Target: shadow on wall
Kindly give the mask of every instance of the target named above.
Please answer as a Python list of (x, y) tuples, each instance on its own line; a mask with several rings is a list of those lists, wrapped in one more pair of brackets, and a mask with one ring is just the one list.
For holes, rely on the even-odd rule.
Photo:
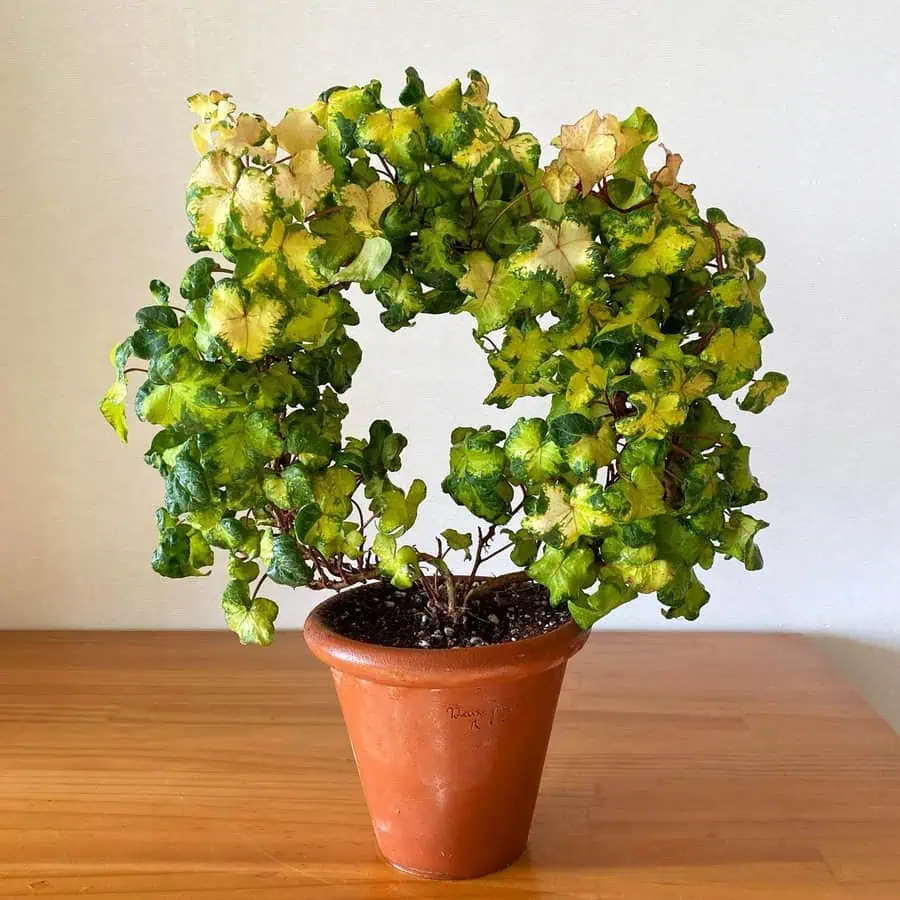
[(900, 734), (900, 643), (893, 646), (849, 637), (816, 634), (813, 635), (830, 665), (849, 681), (853, 683), (874, 709)]

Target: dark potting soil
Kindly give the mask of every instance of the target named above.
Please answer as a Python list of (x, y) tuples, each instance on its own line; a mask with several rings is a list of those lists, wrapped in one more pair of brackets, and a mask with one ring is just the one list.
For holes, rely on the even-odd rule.
[(349, 592), (329, 607), (325, 617), (326, 624), (344, 637), (389, 647), (440, 649), (481, 646), (522, 640), (555, 630), (570, 620), (566, 607), (554, 608), (549, 605), (547, 588), (532, 582), (520, 582), (503, 586), (492, 593), (473, 598), (467, 609), (454, 620), (444, 609), (435, 607), (419, 585), (407, 590), (399, 590), (388, 584), (374, 584)]

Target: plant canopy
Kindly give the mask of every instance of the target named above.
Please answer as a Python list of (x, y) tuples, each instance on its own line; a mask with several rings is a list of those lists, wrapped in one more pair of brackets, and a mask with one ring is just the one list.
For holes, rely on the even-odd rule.
[[(134, 396), (136, 416), (158, 428), (144, 458), (165, 480), (152, 569), (171, 578), (209, 574), (216, 547), (228, 554), (224, 617), (243, 643), (270, 643), (278, 606), (259, 593), (263, 580), (327, 590), (381, 578), (404, 590), (418, 584), (452, 613), (502, 579), (534, 578), (585, 627), (641, 593), (656, 593), (666, 616), (695, 619), (709, 595), (696, 574), (719, 555), (737, 558), (749, 571), (763, 566), (755, 535), (768, 524), (743, 510), (767, 496), (749, 469), (749, 452), (715, 402), (746, 388), (738, 407), (757, 414), (787, 389), (786, 376), (761, 370), (760, 342), (773, 330), (761, 303), (763, 246), (714, 207), (701, 214), (691, 185), (678, 181), (682, 157), (666, 150), (662, 167), (649, 172), (643, 156), (657, 138), (657, 123), (642, 107), (623, 119), (593, 111), (559, 131), (555, 157), (541, 168), (539, 141), (498, 109), (480, 72), (429, 95), (415, 69), (410, 69), (396, 108), (382, 104), (380, 83), (330, 88), (308, 107), (288, 109), (277, 125), (238, 109), (229, 94), (216, 91), (189, 97), (199, 161), (187, 186), (188, 247), (199, 256), (182, 277), (177, 307), (166, 283), (150, 282), (151, 302), (136, 312), (137, 329), (111, 352), (116, 379), (99, 406), (124, 441), (128, 373), (145, 375)], [(443, 490), (485, 524), (476, 533), (444, 529), (431, 553), (403, 541), (427, 493), (420, 479), (402, 487), (396, 480), (406, 439), (385, 420), (373, 421), (366, 436), (344, 436), (345, 393), (362, 356), (350, 330), (360, 321), (347, 296), (353, 284), (382, 305), (381, 323), (392, 332), (412, 325), (420, 314), (469, 314), (495, 383), (483, 402), (504, 409), (522, 397), (548, 397), (545, 418), (519, 418), (508, 433), (490, 426), (454, 428)], [(490, 543), (501, 532), (519, 573), (490, 579), (477, 573)], [(452, 572), (448, 555), (474, 560), (469, 575)]]

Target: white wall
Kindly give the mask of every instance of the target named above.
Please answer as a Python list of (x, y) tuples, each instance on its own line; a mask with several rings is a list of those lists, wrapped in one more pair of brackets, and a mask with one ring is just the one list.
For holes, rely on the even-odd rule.
[[(593, 106), (625, 116), (638, 103), (655, 113), (666, 145), (684, 154), (684, 178), (697, 182), (700, 204), (721, 206), (769, 247), (767, 303), (777, 331), (765, 344), (765, 365), (791, 375), (792, 391), (763, 417), (744, 416), (741, 428), (771, 499), (760, 512), (773, 526), (761, 536), (767, 568), (751, 576), (733, 563), (719, 564), (708, 580), (715, 598), (696, 627), (806, 630), (855, 637), (900, 649), (896, 523), (900, 506), (897, 258), (900, 143), (897, 114), (899, 17), (894, 0), (794, 2), (571, 2), (560, 0), (336, 2), (129, 2), (7, 0), (1, 5), (2, 237), (3, 489), (1, 627), (219, 627), (218, 578), (173, 582), (156, 578), (148, 566), (162, 484), (139, 458), (149, 432), (134, 426), (130, 448), (122, 449), (94, 407), (111, 376), (105, 353), (124, 334), (152, 276), (177, 284), (187, 257), (182, 188), (194, 162), (184, 96), (213, 87), (230, 90), (244, 107), (276, 117), (289, 105), (304, 105), (328, 85), (380, 78), (387, 98), (395, 98), (405, 65), (415, 64), (433, 89), (475, 66), (485, 72), (504, 111), (518, 113), (543, 142)], [(466, 526), (464, 514), (439, 492), (451, 426), (514, 419), (479, 406), (491, 378), (462, 318), (441, 317), (394, 336), (380, 329), (371, 298), (362, 298), (365, 359), (350, 397), (356, 424), (384, 415), (409, 436), (408, 476), (425, 476), (433, 490), (422, 524)], [(654, 599), (644, 597), (607, 620), (610, 627), (664, 627)], [(275, 588), (285, 626), (300, 623), (312, 597)], [(857, 660), (854, 671), (892, 701), (879, 664), (871, 677)]]

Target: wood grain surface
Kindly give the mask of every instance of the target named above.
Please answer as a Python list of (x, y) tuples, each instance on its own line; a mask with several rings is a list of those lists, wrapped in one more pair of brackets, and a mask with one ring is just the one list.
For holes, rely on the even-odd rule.
[(527, 855), (503, 873), (474, 882), (434, 883), (399, 874), (379, 861), (328, 672), (310, 657), (298, 632), (283, 632), (270, 650), (243, 648), (227, 633), (0, 633), (0, 897), (214, 898), (218, 900), (349, 900), (353, 898), (583, 898), (587, 900), (900, 900), (900, 738), (825, 666), (814, 644), (798, 636), (697, 633), (598, 633), (569, 667)]

